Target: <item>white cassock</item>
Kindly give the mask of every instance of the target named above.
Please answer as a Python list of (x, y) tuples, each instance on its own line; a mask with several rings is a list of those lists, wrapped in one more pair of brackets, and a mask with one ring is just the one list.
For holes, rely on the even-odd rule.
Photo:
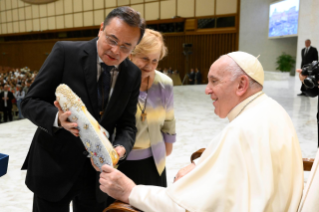
[(297, 212), (303, 189), (303, 166), (301, 152), (298, 139), (290, 117), (282, 107), (275, 101), (261, 91), (248, 98), (236, 106), (228, 115), (229, 123), (225, 129), (214, 138), (197, 162), (195, 169), (175, 183), (167, 188), (139, 185), (134, 188), (129, 198), (130, 204), (146, 212), (174, 212), (183, 212), (187, 211), (194, 212), (284, 212)]

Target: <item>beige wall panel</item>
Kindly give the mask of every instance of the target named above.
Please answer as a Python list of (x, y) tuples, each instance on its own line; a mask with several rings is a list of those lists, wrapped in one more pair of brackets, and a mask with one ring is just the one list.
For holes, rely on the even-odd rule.
[(10, 11), (6, 11), (7, 18), (7, 22), (12, 22), (12, 10), (8, 10)]
[(114, 9), (116, 8), (107, 8), (109, 9), (105, 9), (105, 17)]
[(33, 5), (31, 6), (32, 10), (32, 17), (35, 18), (39, 18), (39, 6), (37, 5)]
[(64, 11), (63, 2), (64, 4), (63, 0), (59, 0), (55, 2), (56, 15), (60, 15), (64, 14)]
[(40, 20), (38, 19), (34, 19), (32, 20), (33, 22), (33, 31), (40, 31)]
[(7, 24), (2, 24), (1, 29), (2, 27), (2, 34), (6, 34), (7, 32)]
[(82, 0), (73, 0), (73, 11), (75, 12), (79, 12), (83, 11), (83, 5)]
[(26, 31), (29, 32), (33, 31), (33, 29), (32, 20), (27, 20), (26, 23)]
[(66, 15), (64, 16), (65, 22), (65, 28), (72, 28), (74, 26), (73, 21), (73, 14), (68, 14), (70, 15)]
[(40, 16), (41, 17), (46, 17), (47, 15), (47, 5), (45, 4), (43, 4), (39, 6)]
[[(145, 2), (151, 2), (155, 0), (153, 0), (145, 0)], [(157, 1), (158, 1), (159, 0), (157, 0)]]
[(26, 5), (30, 5), (28, 4), (27, 4), (20, 0), (18, 0), (18, 7), (24, 7)]
[(18, 0), (11, 0), (12, 2), (12, 9), (18, 8)]
[(7, 23), (7, 28), (8, 32), (7, 30), (8, 33), (13, 33), (13, 24), (11, 23)]
[(105, 0), (105, 7), (107, 8), (112, 7), (116, 7), (117, 5), (117, 4), (116, 0)]
[(143, 0), (131, 0), (131, 4), (139, 3), (143, 3), (145, 1)]
[(53, 30), (57, 28), (56, 27), (55, 17), (49, 17), (48, 20), (48, 28), (49, 30)]
[(5, 0), (6, 2), (6, 10), (13, 8), (12, 7), (11, 0)]
[(19, 33), (19, 22), (13, 22), (13, 32), (15, 33)]
[(128, 1), (130, 0), (117, 0), (118, 6), (128, 6), (130, 2)]
[(196, 12), (195, 16), (209, 16), (214, 15), (214, 7), (215, 3), (213, 2), (216, 0), (196, 0)]
[(60, 16), (56, 16), (56, 25), (57, 29), (61, 29), (65, 28), (64, 25), (65, 21), (64, 23), (64, 16), (62, 15)]
[(17, 21), (19, 17), (18, 14), (18, 9), (14, 9), (13, 11), (12, 9), (12, 19), (13, 21)]
[(40, 27), (41, 31), (47, 30), (48, 28), (48, 18), (41, 18), (40, 21)]
[(178, 0), (177, 9), (177, 15), (183, 17), (194, 17), (194, 0)]
[(98, 10), (94, 11), (94, 25), (100, 25), (104, 20), (105, 19), (104, 10), (102, 9), (103, 10)]
[(74, 12), (73, 11), (73, 3), (72, 5), (73, 1), (74, 0), (64, 0), (64, 13), (66, 14)]
[(145, 19), (146, 21), (151, 20), (158, 20), (159, 18), (159, 2), (152, 2), (154, 3), (149, 3), (145, 4)]
[(26, 32), (26, 25), (25, 21), (20, 21), (19, 24), (19, 31), (22, 32)]
[(83, 27), (83, 13), (77, 13), (75, 14), (74, 15), (74, 27)]
[(144, 13), (144, 4), (139, 4), (137, 5), (133, 5), (131, 6), (132, 8), (140, 13), (141, 17), (145, 18)]
[[(5, 6), (5, 2), (6, 1), (2, 0), (0, 2), (0, 10), (3, 11), (6, 9)], [(1, 27), (2, 29), (2, 26)]]
[(26, 7), (25, 8), (25, 18), (28, 19), (32, 19), (32, 7), (30, 6)]
[(237, 11), (237, 0), (215, 0), (217, 1), (216, 4), (216, 15), (226, 14), (230, 14), (238, 12)]
[(84, 26), (93, 26), (93, 12), (91, 11), (87, 12), (85, 12), (83, 13), (84, 17)]
[(1, 13), (1, 19), (2, 23), (3, 23), (7, 22), (6, 17), (6, 12), (4, 11), (2, 12)]
[(93, 10), (93, 0), (84, 0), (83, 3), (83, 9), (84, 11)]
[(94, 0), (94, 9), (103, 9), (104, 7), (104, 0)]
[(19, 20), (25, 20), (25, 9), (23, 8), (19, 8), (18, 10), (19, 16)]
[(161, 19), (168, 19), (173, 17), (176, 16), (176, 0), (170, 0), (166, 1), (162, 1), (160, 2), (161, 8), (160, 20)]
[(47, 4), (47, 16), (54, 16), (55, 14), (55, 4), (53, 3), (49, 3), (51, 4)]

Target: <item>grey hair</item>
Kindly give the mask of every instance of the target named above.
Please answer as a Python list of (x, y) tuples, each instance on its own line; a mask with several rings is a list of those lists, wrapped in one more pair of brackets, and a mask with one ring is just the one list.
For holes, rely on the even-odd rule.
[(225, 55), (224, 55), (220, 57), (226, 56), (230, 59), (227, 68), (226, 66), (226, 71), (230, 72), (231, 74), (231, 81), (234, 81), (239, 77), (243, 75), (247, 76), (249, 79), (249, 88), (254, 89), (258, 89), (263, 88), (263, 86), (253, 79), (243, 71), (241, 67), (232, 59), (229, 56)]

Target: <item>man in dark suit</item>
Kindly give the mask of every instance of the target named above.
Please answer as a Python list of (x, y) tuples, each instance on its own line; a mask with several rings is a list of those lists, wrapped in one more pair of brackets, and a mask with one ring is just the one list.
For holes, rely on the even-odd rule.
[(14, 98), (14, 96), (12, 92), (8, 90), (8, 85), (4, 85), (4, 91), (0, 93), (1, 104), (0, 109), (1, 107), (4, 115), (4, 122), (7, 122), (9, 118), (9, 121), (12, 121), (12, 101)]
[[(34, 123), (38, 128), (33, 139), (30, 149), (22, 169), (27, 169), (26, 184), (34, 194), (33, 211), (58, 212), (69, 211), (69, 205), (72, 200), (73, 212), (84, 211), (101, 212), (107, 205), (107, 195), (100, 191), (98, 181), (100, 173), (94, 170), (83, 145), (78, 136), (77, 124), (66, 121), (72, 112), (63, 112), (55, 100), (55, 89), (62, 83), (67, 84), (82, 100), (91, 114), (109, 132), (110, 138), (115, 138), (112, 142), (122, 161), (131, 150), (134, 144), (136, 135), (135, 116), (141, 78), (140, 71), (127, 57), (142, 38), (145, 30), (145, 24), (138, 13), (129, 7), (121, 7), (113, 10), (106, 18), (100, 27), (98, 38), (83, 42), (57, 42), (42, 67), (21, 104), (23, 115)], [(105, 82), (104, 87), (100, 85), (101, 80)], [(100, 96), (102, 89), (104, 94)]]
[[(318, 61), (318, 52), (316, 48), (311, 46), (311, 42), (310, 39), (308, 39), (305, 41), (305, 45), (306, 47), (302, 49), (301, 54), (302, 57), (301, 68), (305, 65), (306, 65), (313, 62), (314, 61)], [(302, 83), (301, 89), (301, 93), (297, 95), (300, 96), (308, 96), (302, 91), (306, 89)]]

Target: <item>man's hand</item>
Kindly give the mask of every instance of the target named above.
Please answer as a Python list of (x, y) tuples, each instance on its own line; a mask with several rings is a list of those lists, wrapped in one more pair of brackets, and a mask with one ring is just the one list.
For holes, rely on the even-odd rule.
[(129, 203), (129, 194), (130, 196), (132, 190), (136, 185), (135, 183), (121, 172), (107, 165), (103, 165), (102, 167), (102, 171), (103, 171), (100, 175), (100, 179), (99, 181), (101, 185), (100, 184), (100, 189), (107, 194), (115, 199), (119, 200), (126, 203)]
[(302, 69), (298, 69), (295, 71), (299, 73), (299, 76), (300, 80), (303, 84), (304, 80), (305, 79), (309, 76), (305, 75), (303, 75), (301, 74), (302, 70)]
[(71, 112), (69, 111), (63, 112), (63, 111), (58, 101), (54, 101), (54, 105), (58, 108), (58, 125), (62, 127), (66, 130), (70, 132), (75, 136), (78, 137), (79, 135), (79, 131), (77, 127), (78, 127), (77, 123), (73, 123), (68, 120), (68, 118), (71, 114)]
[(196, 166), (194, 163), (192, 163), (183, 168), (179, 170), (175, 178), (174, 179), (174, 183), (178, 180), (185, 176), (186, 175), (193, 170)]
[(125, 155), (126, 151), (126, 149), (122, 146), (117, 146), (116, 145), (115, 150), (119, 156), (119, 158), (121, 158)]

